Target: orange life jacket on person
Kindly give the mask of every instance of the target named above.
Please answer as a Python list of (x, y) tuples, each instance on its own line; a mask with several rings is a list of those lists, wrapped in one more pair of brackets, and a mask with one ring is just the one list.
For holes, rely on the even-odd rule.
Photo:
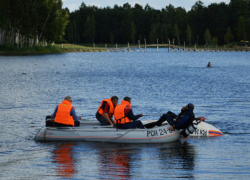
[(61, 105), (60, 103), (58, 106), (58, 108), (55, 119), (54, 120), (55, 122), (68, 125), (72, 125), (74, 128), (74, 121), (73, 116), (70, 115), (70, 110), (75, 107), (71, 106), (71, 102), (67, 101), (68, 100), (63, 100)]
[(115, 119), (115, 124), (125, 124), (131, 122), (131, 120), (126, 116), (124, 111), (126, 106), (129, 106), (131, 109), (131, 106), (129, 102), (124, 100), (122, 100), (120, 105), (118, 105), (115, 109), (114, 115)]
[(109, 110), (108, 115), (110, 119), (112, 119), (112, 115), (113, 117), (115, 107), (114, 107), (112, 102), (111, 99), (112, 98), (108, 99), (105, 99), (102, 101), (100, 106), (97, 111), (99, 114), (103, 116), (103, 111), (102, 106), (105, 100), (109, 105), (110, 107)]

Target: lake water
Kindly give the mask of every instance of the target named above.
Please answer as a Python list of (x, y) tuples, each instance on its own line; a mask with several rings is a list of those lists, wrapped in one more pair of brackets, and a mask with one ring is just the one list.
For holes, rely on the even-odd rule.
[[(250, 52), (173, 52), (167, 53), (168, 49), (160, 49), (158, 54), (155, 49), (147, 49), (147, 52), (112, 52), (74, 53), (39, 55), (17, 56), (0, 56), (0, 70), (1, 74), (0, 87), (0, 113), (0, 179), (59, 179), (63, 178), (76, 179), (212, 179), (250, 179), (250, 118)], [(149, 116), (143, 116), (140, 120), (158, 119), (157, 114), (163, 114), (170, 110), (177, 114), (183, 105), (192, 102), (195, 106), (194, 115), (206, 117), (206, 121), (219, 129), (225, 134), (221, 137), (207, 138), (191, 138), (172, 143), (160, 144), (123, 144), (80, 142), (57, 142), (43, 143), (32, 140), (37, 131), (44, 125), (46, 115), (52, 114), (55, 108), (69, 94), (73, 99), (72, 105), (76, 107), (76, 113), (86, 119), (95, 120), (95, 113), (102, 100), (117, 94), (120, 103), (124, 96), (131, 96), (134, 114), (142, 113)], [(211, 62), (212, 68), (206, 68), (207, 62)]]

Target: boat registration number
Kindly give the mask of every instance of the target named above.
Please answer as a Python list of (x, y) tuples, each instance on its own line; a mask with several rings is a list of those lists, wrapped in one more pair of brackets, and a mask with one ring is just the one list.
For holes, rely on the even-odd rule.
[(164, 128), (156, 130), (151, 130), (147, 131), (147, 137), (164, 136), (163, 135), (171, 134), (169, 133), (171, 132), (167, 129)]
[(207, 136), (208, 133), (207, 130), (202, 130), (196, 129), (193, 133), (193, 135), (200, 136)]

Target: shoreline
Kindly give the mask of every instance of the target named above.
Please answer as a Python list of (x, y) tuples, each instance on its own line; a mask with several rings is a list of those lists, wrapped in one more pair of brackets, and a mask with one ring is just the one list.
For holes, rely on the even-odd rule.
[[(105, 52), (109, 51), (111, 52), (115, 52), (118, 50), (127, 51), (128, 49), (127, 45), (123, 44), (118, 45), (120, 46), (113, 45), (113, 44), (108, 47), (103, 45), (104, 44), (99, 44), (96, 46), (85, 45), (65, 44), (61, 45), (57, 44), (52, 46), (50, 45), (45, 47), (39, 46), (30, 47), (22, 48), (18, 49), (17, 47), (13, 46), (13, 50), (9, 50), (5, 51), (3, 49), (0, 51), (0, 55), (5, 56), (17, 56), (22, 55), (20, 56), (29, 55), (37, 55), (54, 54), (58, 54), (74, 52)], [(239, 52), (246, 51), (246, 52), (250, 51), (250, 47), (229, 47), (221, 46), (215, 47), (211, 46), (209, 47), (199, 46), (194, 49), (194, 47), (192, 46), (186, 46), (185, 48), (185, 52), (194, 51), (198, 52), (207, 51), (234, 51)], [(139, 46), (135, 45), (129, 48), (139, 48)], [(160, 43), (159, 45), (160, 50), (162, 48), (169, 48), (167, 47), (160, 46), (161, 45)], [(183, 49), (184, 51), (184, 48), (176, 45), (176, 48)], [(158, 48), (153, 46), (152, 46), (150, 47), (146, 47), (149, 48)], [(179, 50), (174, 50), (177, 51)]]

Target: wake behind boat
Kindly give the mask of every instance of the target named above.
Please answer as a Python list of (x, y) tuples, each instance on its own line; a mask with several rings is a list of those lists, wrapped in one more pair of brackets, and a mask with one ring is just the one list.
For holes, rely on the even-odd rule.
[[(161, 126), (155, 126), (154, 128), (146, 129), (117, 129), (110, 126), (101, 126), (99, 122), (94, 121), (90, 120), (82, 120), (80, 127), (49, 127), (43, 126), (38, 132), (35, 137), (35, 140), (40, 141), (85, 141), (100, 142), (123, 143), (164, 143), (173, 142), (179, 139), (181, 131), (180, 130), (168, 131), (169, 124), (165, 123)], [(219, 130), (213, 126), (204, 122), (200, 122), (197, 130), (190, 136), (211, 136), (212, 131), (215, 133), (222, 135), (223, 133)], [(155, 121), (142, 121), (144, 124)]]

